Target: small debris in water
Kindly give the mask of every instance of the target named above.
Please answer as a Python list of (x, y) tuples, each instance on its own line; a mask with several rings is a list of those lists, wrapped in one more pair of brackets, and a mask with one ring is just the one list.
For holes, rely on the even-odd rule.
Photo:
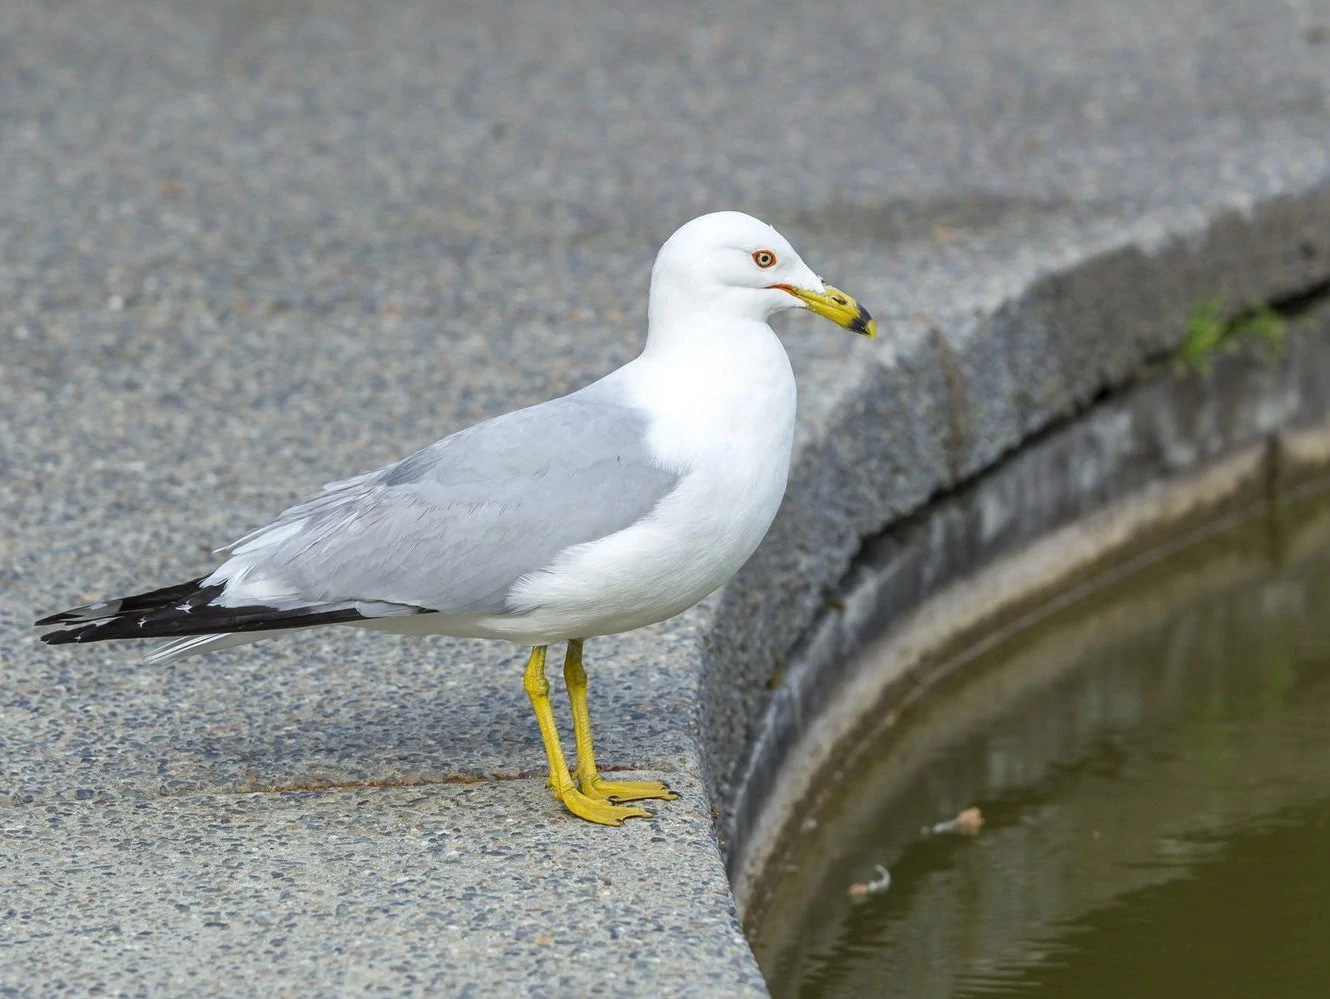
[(890, 884), (891, 878), (889, 871), (882, 865), (876, 865), (875, 870), (879, 876), (875, 879), (866, 883), (852, 883), (847, 890), (851, 898), (859, 899), (886, 891)]
[(962, 811), (953, 819), (942, 821), (925, 827), (920, 831), (924, 835), (938, 835), (950, 833), (955, 833), (972, 836), (978, 834), (984, 823), (983, 815), (978, 807), (971, 807)]

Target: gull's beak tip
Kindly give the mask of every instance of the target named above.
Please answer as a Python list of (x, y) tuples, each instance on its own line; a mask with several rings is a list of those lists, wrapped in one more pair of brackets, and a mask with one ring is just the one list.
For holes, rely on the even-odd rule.
[(829, 316), (850, 331), (864, 336), (871, 340), (876, 338), (876, 323), (868, 311), (854, 299), (838, 289), (829, 288), (827, 293), (829, 298), (840, 307), (839, 315)]
[(877, 334), (875, 321), (861, 305), (857, 315), (850, 328), (854, 332), (861, 334), (871, 340), (875, 340)]

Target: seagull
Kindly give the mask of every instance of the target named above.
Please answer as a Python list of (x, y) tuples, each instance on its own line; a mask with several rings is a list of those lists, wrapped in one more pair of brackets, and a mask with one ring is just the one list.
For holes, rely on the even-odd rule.
[[(852, 297), (823, 282), (774, 228), (746, 214), (725, 210), (684, 223), (661, 247), (651, 272), (646, 345), (637, 358), (576, 392), (467, 427), (381, 469), (327, 484), (317, 494), (217, 552), (226, 559), (209, 574), (179, 584), (74, 608), (36, 621), (48, 645), (168, 637), (143, 660), (158, 663), (269, 638), (281, 632), (337, 624), (410, 635), (434, 634), (504, 640), (531, 647), (523, 678), (546, 754), (552, 795), (574, 816), (608, 826), (653, 813), (625, 802), (678, 797), (661, 781), (606, 781), (595, 764), (583, 656), (584, 639), (633, 630), (680, 614), (729, 580), (750, 557), (774, 520), (786, 488), (795, 429), (796, 385), (787, 354), (768, 321), (775, 312), (805, 308), (867, 338), (875, 337), (875, 321)], [(559, 739), (544, 672), (548, 645), (566, 642), (563, 672), (572, 710), (576, 768), (570, 772)]]

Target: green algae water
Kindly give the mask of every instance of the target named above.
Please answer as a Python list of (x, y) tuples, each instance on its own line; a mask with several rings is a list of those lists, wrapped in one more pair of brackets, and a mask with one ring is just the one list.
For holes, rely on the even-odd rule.
[[(811, 813), (756, 906), (752, 943), (775, 997), (946, 996), (1115, 997), (1330, 997), (1330, 504), (1324, 496), (1272, 511), (1133, 573), (991, 649), (848, 753), (825, 800)], [(973, 805), (981, 809), (985, 823), (976, 836), (923, 831)], [(878, 865), (890, 872), (886, 889), (854, 897), (850, 885), (884, 881)]]

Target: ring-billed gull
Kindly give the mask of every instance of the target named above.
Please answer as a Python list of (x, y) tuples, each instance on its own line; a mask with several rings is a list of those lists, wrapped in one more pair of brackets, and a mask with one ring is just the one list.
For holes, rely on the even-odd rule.
[[(613, 782), (601, 779), (594, 761), (582, 656), (583, 639), (630, 630), (677, 615), (723, 584), (744, 564), (768, 530), (785, 491), (795, 425), (795, 382), (786, 353), (767, 321), (774, 312), (803, 307), (871, 339), (874, 321), (852, 298), (823, 282), (775, 229), (741, 212), (719, 212), (694, 219), (677, 230), (660, 249), (651, 276), (646, 345), (639, 357), (580, 391), (464, 429), (382, 469), (328, 484), (317, 494), (219, 552), (228, 558), (210, 574), (178, 585), (71, 609), (36, 623), (65, 626), (41, 636), (49, 644), (167, 636), (173, 639), (145, 657), (151, 664), (259, 640), (284, 630), (339, 623), (393, 632), (505, 639), (532, 647), (523, 678), (543, 739), (554, 796), (578, 817), (611, 826), (651, 812), (617, 803), (676, 796), (661, 782)], [(544, 673), (546, 646), (566, 641), (564, 672), (573, 714), (577, 766), (571, 777), (558, 738)]]

